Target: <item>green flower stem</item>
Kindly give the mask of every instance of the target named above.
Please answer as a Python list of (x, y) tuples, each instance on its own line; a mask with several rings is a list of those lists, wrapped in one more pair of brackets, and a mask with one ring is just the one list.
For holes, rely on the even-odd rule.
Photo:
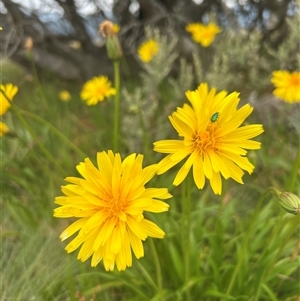
[(158, 291), (161, 291), (162, 289), (162, 275), (160, 263), (159, 259), (153, 239), (150, 238), (149, 240), (153, 258), (154, 259), (154, 263), (156, 268), (156, 273), (157, 283)]
[(19, 111), (19, 110), (16, 105), (12, 103), (12, 102), (7, 96), (5, 92), (1, 89), (0, 90), (1, 92), (8, 101), (10, 104), (12, 109), (20, 121), (23, 125), (26, 130), (28, 131), (35, 142), (40, 148), (41, 150), (45, 155), (57, 168), (62, 174), (65, 174), (65, 172), (63, 168), (57, 163), (55, 159), (45, 147), (39, 140), (29, 125), (23, 117)]
[(298, 151), (296, 159), (294, 165), (293, 163), (293, 168), (291, 176), (289, 179), (288, 184), (289, 182), (287, 191), (293, 191), (294, 188), (297, 183), (297, 179), (300, 163), (300, 149), (298, 149)]
[(158, 290), (158, 288), (155, 283), (151, 276), (141, 263), (138, 260), (136, 263), (137, 265), (137, 269), (138, 267), (140, 271), (142, 276), (143, 276), (145, 281), (153, 288), (155, 289), (153, 290)]
[(114, 73), (114, 84), (116, 91), (115, 99), (114, 112), (114, 151), (115, 153), (119, 151), (119, 117), (120, 97), (120, 68), (119, 60), (115, 60), (113, 61)]
[(67, 144), (68, 144), (70, 148), (71, 148), (78, 153), (79, 156), (83, 157), (87, 157), (87, 155), (70, 140), (64, 135), (54, 126), (50, 123), (49, 122), (33, 113), (23, 110), (19, 109), (19, 112), (23, 115), (25, 115), (39, 122), (44, 125), (49, 127), (53, 133), (54, 133), (59, 137)]
[[(32, 155), (33, 158), (37, 161), (40, 166), (45, 172), (46, 173), (52, 174), (55, 177), (59, 177), (62, 175), (58, 173), (57, 172), (57, 171), (50, 168), (46, 166), (45, 165), (42, 161), (40, 157), (36, 152), (33, 152)], [(16, 133), (15, 136), (20, 142), (23, 146), (27, 148), (28, 147), (28, 143)]]
[(149, 141), (150, 141), (148, 133), (143, 117), (141, 108), (139, 107), (138, 111), (138, 115), (140, 123), (142, 128), (143, 134), (143, 152), (146, 158), (147, 156), (148, 158), (149, 148), (150, 150)]
[(32, 67), (34, 78), (37, 84), (38, 89), (41, 97), (42, 98), (45, 100), (47, 100), (47, 98), (46, 98), (41, 84), (39, 79), (35, 63), (32, 50), (29, 50), (28, 53), (28, 58), (30, 61)]
[(260, 207), (261, 207), (263, 201), (268, 193), (274, 189), (272, 188), (268, 188), (260, 198), (256, 207), (248, 228), (247, 231), (246, 236), (244, 240), (241, 248), (242, 252), (241, 256), (239, 256), (239, 260), (236, 266), (227, 289), (226, 292), (227, 295), (230, 295), (232, 289), (235, 283), (235, 281), (241, 266), (244, 260), (244, 254), (247, 254), (246, 250), (252, 231), (253, 224), (254, 224), (260, 211)]
[(190, 275), (190, 246), (191, 224), (191, 195), (192, 191), (191, 187), (192, 183), (191, 179), (191, 175), (188, 175), (182, 185), (182, 193), (181, 197), (182, 205), (183, 216), (182, 235), (182, 246), (184, 261), (184, 265), (185, 269), (184, 274), (184, 278), (186, 290), (186, 301), (191, 300), (190, 292), (188, 284)]

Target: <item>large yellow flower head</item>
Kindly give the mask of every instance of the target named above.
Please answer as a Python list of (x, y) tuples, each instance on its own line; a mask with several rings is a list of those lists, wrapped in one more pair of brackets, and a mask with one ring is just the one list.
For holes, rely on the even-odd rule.
[[(1, 84), (0, 86), (0, 90), (3, 90), (5, 94), (9, 99), (11, 102), (18, 91), (18, 87), (12, 84), (13, 83), (9, 83), (7, 84)], [(0, 92), (0, 115), (2, 115), (6, 113), (6, 112), (10, 107), (11, 106), (9, 102), (4, 95)]]
[(5, 135), (9, 132), (9, 130), (8, 126), (4, 123), (0, 121), (0, 137), (4, 136)]
[(186, 26), (186, 31), (192, 34), (192, 38), (195, 42), (200, 44), (204, 47), (209, 47), (214, 40), (216, 35), (217, 34), (221, 32), (221, 30), (217, 25), (213, 23), (209, 23), (208, 25), (205, 25), (201, 23), (191, 23)]
[(146, 41), (140, 45), (140, 46), (138, 49), (138, 54), (141, 60), (146, 63), (150, 62), (157, 53), (158, 53), (159, 49), (158, 44), (155, 40), (151, 39), (147, 41)]
[(260, 143), (250, 139), (264, 132), (262, 126), (258, 124), (239, 127), (243, 122), (251, 113), (253, 109), (248, 103), (239, 109), (236, 108), (240, 100), (238, 92), (234, 92), (228, 95), (226, 91), (222, 91), (217, 94), (215, 88), (208, 90), (208, 85), (202, 82), (196, 91), (187, 91), (186, 95), (192, 106), (185, 104), (169, 117), (171, 123), (183, 140), (163, 140), (154, 143), (154, 150), (161, 153), (165, 153), (169, 154), (159, 162), (158, 169), (158, 174), (162, 174), (181, 161), (186, 158), (187, 159), (177, 174), (173, 183), (175, 185), (179, 185), (186, 177), (193, 166), (193, 176), (198, 189), (203, 189), (205, 182), (205, 178), (209, 179), (212, 188), (215, 194), (221, 194), (222, 187), (221, 174), (225, 179), (232, 178), (239, 183), (243, 183), (242, 178), (245, 170), (250, 173), (253, 171), (254, 167), (248, 160), (246, 156), (247, 152), (245, 149), (260, 149)]
[(280, 98), (289, 103), (291, 103), (300, 102), (300, 73), (298, 72), (294, 72), (284, 71), (278, 70), (280, 71), (275, 71), (272, 73), (273, 77), (272, 76), (271, 82), (275, 85), (275, 89), (273, 93), (276, 97)]
[(85, 83), (81, 92), (80, 95), (83, 100), (87, 102), (87, 105), (95, 105), (99, 102), (103, 101), (105, 97), (109, 97), (116, 94), (116, 89), (112, 87), (111, 88), (111, 83), (106, 76), (99, 76), (93, 78)]
[(163, 238), (165, 233), (154, 223), (144, 217), (143, 212), (147, 211), (157, 213), (167, 211), (170, 205), (157, 199), (167, 199), (171, 197), (166, 188), (145, 188), (145, 184), (150, 181), (156, 173), (157, 164), (142, 168), (143, 156), (134, 154), (128, 156), (122, 161), (120, 155), (110, 151), (106, 152), (97, 153), (97, 166), (96, 168), (88, 158), (76, 167), (83, 178), (67, 177), (66, 181), (73, 183), (62, 187), (62, 191), (66, 196), (57, 197), (54, 202), (62, 206), (54, 210), (54, 216), (61, 218), (79, 218), (60, 235), (61, 240), (65, 240), (78, 231), (78, 235), (66, 246), (67, 253), (72, 252), (81, 246), (78, 257), (81, 261), (85, 261), (92, 256), (91, 266), (96, 266), (102, 259), (106, 270), (114, 270), (115, 263), (118, 270), (124, 270), (132, 265), (132, 259), (131, 248), (137, 258), (144, 257), (143, 241), (148, 237)]

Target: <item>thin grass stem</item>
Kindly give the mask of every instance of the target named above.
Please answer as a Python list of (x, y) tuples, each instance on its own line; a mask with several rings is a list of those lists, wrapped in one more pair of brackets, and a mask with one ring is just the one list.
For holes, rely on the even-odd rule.
[(115, 153), (119, 151), (119, 123), (120, 97), (120, 65), (119, 60), (115, 60), (113, 61), (114, 75), (114, 84), (116, 91), (114, 107), (114, 151)]
[(35, 142), (48, 159), (53, 163), (62, 174), (65, 174), (65, 172), (63, 168), (57, 163), (55, 159), (46, 148), (39, 140), (29, 125), (23, 117), (19, 111), (19, 110), (16, 105), (12, 103), (12, 102), (8, 97), (5, 92), (1, 88), (0, 90), (1, 92), (4, 96), (9, 102), (11, 106), (12, 109), (20, 121), (23, 125), (26, 130), (28, 131)]
[(35, 81), (36, 81), (41, 98), (44, 98), (42, 99), (47, 100), (46, 96), (45, 95), (41, 84), (39, 78), (36, 67), (33, 56), (33, 54), (32, 50), (29, 50), (28, 53), (28, 57), (30, 61), (32, 68), (34, 76)]
[(187, 287), (186, 292), (186, 299), (187, 301), (191, 300), (190, 290), (188, 286), (189, 279), (190, 275), (190, 249), (191, 215), (191, 194), (192, 190), (191, 187), (192, 183), (190, 175), (188, 175), (182, 185), (182, 195), (181, 195), (183, 215), (182, 238), (182, 246), (184, 261), (184, 278), (185, 286)]
[(57, 129), (57, 128), (47, 121), (39, 116), (36, 115), (36, 114), (20, 109), (19, 110), (22, 115), (25, 115), (33, 119), (50, 128), (50, 130), (54, 133), (59, 137), (75, 151), (81, 156), (83, 157), (87, 157), (87, 154), (86, 154), (70, 140)]
[(300, 162), (300, 149), (298, 149), (298, 151), (297, 156), (293, 165), (293, 167), (292, 171), (291, 176), (288, 182), (288, 187), (287, 191), (293, 191), (295, 186), (297, 183), (297, 179), (299, 170)]
[(156, 274), (157, 282), (158, 291), (161, 291), (162, 289), (162, 274), (161, 267), (159, 259), (155, 245), (153, 241), (154, 240), (150, 238), (149, 240), (150, 244), (151, 252), (152, 250), (152, 255), (153, 257), (156, 270)]
[[(268, 275), (271, 269), (275, 265), (283, 251), (285, 247), (293, 233), (295, 233), (296, 229), (297, 229), (297, 225), (299, 225), (300, 217), (298, 214), (297, 216), (295, 216), (289, 221), (291, 225), (288, 233), (285, 238), (281, 243), (280, 248), (278, 249), (276, 254), (273, 259), (268, 265), (268, 267), (261, 276), (260, 283), (259, 281), (259, 286), (256, 291), (256, 295), (255, 296), (254, 301), (258, 301), (259, 299), (260, 292), (263, 284), (264, 284), (264, 279), (267, 278)], [(279, 226), (280, 226), (281, 229), (281, 223)]]
[(253, 215), (250, 221), (249, 227), (248, 227), (245, 239), (244, 240), (241, 249), (242, 249), (242, 253), (235, 268), (226, 291), (226, 295), (230, 295), (232, 289), (234, 285), (239, 271), (244, 260), (244, 257), (246, 253), (246, 249), (252, 232), (252, 228), (256, 220), (258, 215), (260, 212), (260, 208), (262, 204), (262, 203), (266, 196), (272, 189), (273, 188), (268, 188), (260, 198), (256, 207)]
[(138, 261), (136, 262), (137, 266), (140, 270), (141, 274), (143, 275), (145, 280), (150, 286), (156, 290), (158, 290), (158, 288), (155, 283), (151, 276), (141, 263)]

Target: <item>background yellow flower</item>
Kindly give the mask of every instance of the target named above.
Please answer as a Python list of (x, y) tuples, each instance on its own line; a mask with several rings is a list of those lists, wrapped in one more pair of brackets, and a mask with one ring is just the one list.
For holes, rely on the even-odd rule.
[(8, 126), (4, 123), (0, 121), (0, 137), (4, 136), (5, 134), (9, 132), (9, 130)]
[(71, 100), (71, 96), (70, 92), (66, 90), (62, 90), (61, 92), (60, 90), (59, 96), (60, 100), (64, 101), (65, 102), (69, 101)]
[(92, 256), (91, 265), (96, 266), (102, 259), (106, 270), (114, 270), (115, 263), (118, 270), (123, 270), (132, 265), (131, 248), (137, 258), (144, 257), (143, 241), (148, 237), (163, 238), (165, 233), (154, 223), (144, 217), (143, 212), (147, 211), (156, 213), (168, 211), (169, 205), (159, 200), (172, 197), (165, 188), (145, 188), (145, 184), (151, 180), (156, 173), (156, 165), (152, 165), (142, 168), (143, 156), (134, 154), (127, 157), (122, 161), (120, 155), (110, 151), (97, 153), (97, 161), (98, 167), (94, 166), (88, 158), (77, 166), (77, 169), (84, 179), (75, 177), (67, 177), (66, 181), (72, 183), (61, 188), (65, 196), (57, 197), (54, 202), (62, 206), (54, 210), (54, 217), (69, 218), (75, 217), (79, 219), (69, 226), (60, 236), (63, 241), (78, 231), (78, 235), (66, 246), (67, 252), (72, 252), (81, 246), (78, 257), (81, 261), (85, 261)]
[(141, 60), (146, 63), (150, 62), (157, 53), (158, 53), (159, 49), (158, 44), (155, 40), (151, 39), (147, 41), (146, 41), (140, 45), (140, 46), (138, 49), (138, 54)]
[(226, 91), (217, 92), (214, 88), (209, 91), (207, 83), (202, 83), (196, 91), (187, 91), (186, 95), (192, 106), (185, 104), (169, 117), (171, 123), (183, 140), (163, 140), (154, 143), (154, 150), (161, 153), (165, 153), (170, 154), (161, 160), (158, 166), (158, 174), (162, 174), (181, 161), (186, 158), (188, 158), (177, 174), (173, 183), (175, 185), (179, 185), (186, 177), (193, 166), (193, 176), (198, 189), (203, 189), (205, 182), (205, 178), (209, 179), (212, 188), (215, 194), (221, 194), (222, 189), (221, 174), (225, 179), (232, 178), (239, 183), (243, 183), (242, 178), (245, 170), (252, 174), (254, 167), (248, 160), (246, 156), (247, 152), (245, 149), (260, 149), (260, 142), (249, 140), (263, 132), (262, 124), (248, 125), (240, 127), (242, 123), (251, 113), (253, 109), (248, 103), (237, 110), (236, 108), (240, 100), (236, 91), (228, 95)]
[(111, 96), (116, 94), (116, 89), (112, 87), (111, 88), (111, 83), (108, 78), (107, 76), (99, 76), (93, 78), (85, 83), (81, 92), (80, 95), (83, 100), (87, 102), (88, 105), (95, 105), (99, 102), (104, 100), (104, 98)]
[(120, 30), (121, 27), (119, 27), (121, 26), (115, 23), (113, 23), (113, 30), (115, 34), (118, 34)]
[(272, 73), (273, 77), (272, 76), (271, 82), (275, 85), (275, 89), (273, 93), (276, 97), (280, 98), (287, 102), (291, 103), (300, 102), (300, 73), (298, 72), (291, 72), (283, 70), (279, 70)]
[(221, 32), (221, 30), (217, 25), (213, 23), (209, 23), (208, 25), (205, 25), (201, 23), (191, 23), (186, 26), (186, 31), (192, 34), (192, 38), (195, 42), (200, 44), (204, 47), (209, 47), (214, 40), (216, 35), (217, 34)]
[[(18, 87), (12, 84), (13, 83), (10, 83), (6, 84), (2, 84), (0, 85), (0, 89), (4, 91), (6, 96), (12, 101), (14, 97), (18, 91)], [(0, 115), (4, 115), (11, 105), (10, 104), (4, 95), (0, 92)]]

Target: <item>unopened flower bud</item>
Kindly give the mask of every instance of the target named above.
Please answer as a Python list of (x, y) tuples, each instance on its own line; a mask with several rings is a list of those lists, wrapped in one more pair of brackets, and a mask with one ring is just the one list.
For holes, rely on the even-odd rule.
[(33, 41), (31, 37), (27, 37), (24, 43), (24, 47), (27, 51), (31, 51), (33, 47)]
[(122, 49), (113, 23), (109, 21), (105, 21), (100, 24), (99, 31), (99, 32), (105, 39), (106, 37), (106, 46), (107, 52), (109, 59), (114, 60), (119, 60), (122, 56)]
[(296, 195), (292, 193), (288, 192), (283, 192), (281, 193), (277, 193), (277, 195), (279, 199), (279, 203), (283, 209), (289, 213), (297, 215), (300, 211), (300, 198)]

